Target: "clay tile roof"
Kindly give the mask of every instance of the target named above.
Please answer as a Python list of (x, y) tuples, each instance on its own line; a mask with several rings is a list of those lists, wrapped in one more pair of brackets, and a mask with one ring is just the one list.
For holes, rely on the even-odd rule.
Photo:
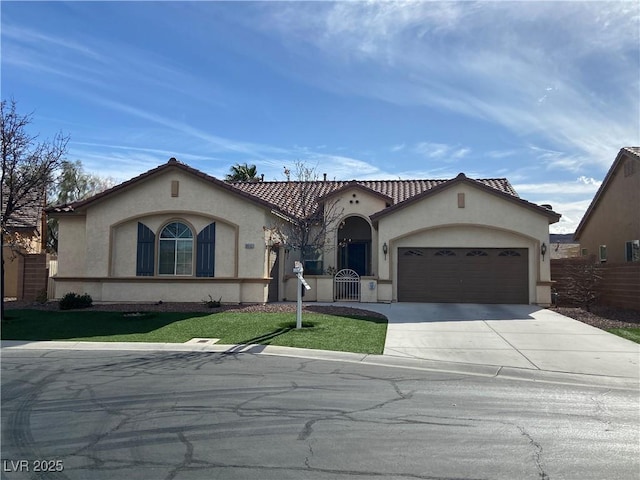
[[(349, 186), (357, 185), (391, 199), (394, 205), (398, 204), (448, 181), (449, 180), (369, 180), (361, 181), (354, 180), (350, 181), (323, 181), (301, 182), (294, 181), (270, 182), (232, 182), (231, 185), (236, 188), (271, 204), (276, 205), (283, 211), (292, 216), (300, 218), (315, 212), (303, 212), (300, 207), (303, 203), (300, 199), (303, 191), (308, 198), (316, 200)], [(517, 198), (518, 195), (506, 178), (502, 178), (496, 179), (478, 179), (477, 181), (500, 192), (511, 195)]]
[[(24, 207), (20, 208), (20, 210), (9, 217), (7, 221), (7, 228), (12, 230), (21, 229), (39, 229), (41, 224), (44, 199), (44, 194), (35, 191), (29, 193), (25, 199), (29, 203)], [(2, 202), (2, 212), (4, 212), (6, 207), (6, 197), (3, 195)]]
[[(368, 190), (383, 197), (393, 206), (409, 200), (451, 180), (386, 180), (316, 181), (304, 182), (294, 181), (224, 182), (191, 167), (172, 158), (168, 162), (123, 183), (87, 199), (66, 205), (60, 205), (46, 209), (49, 214), (71, 214), (119, 191), (129, 187), (167, 168), (179, 168), (240, 196), (292, 218), (301, 218), (311, 216), (318, 212), (325, 197), (342, 189), (354, 186)], [(517, 194), (506, 178), (497, 178), (495, 179), (479, 179), (475, 181), (511, 197), (518, 198)], [(302, 201), (303, 196), (307, 198), (307, 202)]]
[(621, 150), (624, 150), (629, 153), (639, 158), (640, 158), (640, 147), (625, 147)]

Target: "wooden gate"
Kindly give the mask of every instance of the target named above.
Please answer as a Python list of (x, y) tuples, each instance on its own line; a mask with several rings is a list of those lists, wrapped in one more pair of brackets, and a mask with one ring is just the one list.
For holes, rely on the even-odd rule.
[(335, 294), (333, 298), (337, 301), (353, 301), (358, 302), (360, 299), (360, 278), (356, 271), (349, 269), (345, 269), (338, 271), (334, 278), (335, 289), (334, 290)]

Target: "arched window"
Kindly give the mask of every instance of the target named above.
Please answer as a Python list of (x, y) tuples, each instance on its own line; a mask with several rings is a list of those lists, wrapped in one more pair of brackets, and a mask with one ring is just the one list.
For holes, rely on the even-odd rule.
[(193, 248), (194, 244), (192, 231), (186, 224), (179, 222), (173, 222), (166, 225), (160, 233), (159, 244), (159, 258), (158, 273), (161, 275), (183, 275), (188, 276), (193, 274)]

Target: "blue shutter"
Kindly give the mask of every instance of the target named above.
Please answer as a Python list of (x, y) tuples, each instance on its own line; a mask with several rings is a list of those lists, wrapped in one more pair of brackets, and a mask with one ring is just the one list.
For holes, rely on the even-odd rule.
[(136, 276), (153, 276), (154, 272), (155, 233), (142, 223), (138, 222), (137, 254), (136, 271)]
[(197, 236), (197, 244), (196, 248), (197, 252), (196, 265), (196, 277), (214, 277), (215, 251), (215, 222), (205, 227)]

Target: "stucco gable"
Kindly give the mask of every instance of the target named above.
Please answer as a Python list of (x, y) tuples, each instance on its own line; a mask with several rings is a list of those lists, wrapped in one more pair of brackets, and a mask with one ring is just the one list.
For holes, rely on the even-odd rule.
[(482, 190), (492, 195), (498, 196), (506, 201), (513, 202), (522, 207), (533, 210), (538, 213), (547, 217), (550, 223), (555, 223), (559, 221), (561, 215), (547, 208), (532, 203), (510, 194), (489, 186), (481, 181), (470, 179), (464, 173), (460, 173), (456, 178), (449, 180), (419, 194), (411, 197), (403, 202), (393, 205), (371, 216), (372, 222), (377, 223), (380, 219), (397, 211), (431, 196), (437, 195), (441, 192), (454, 186), (463, 183)]
[(323, 203), (330, 199), (340, 195), (347, 194), (353, 189), (380, 199), (384, 201), (389, 205), (395, 203), (392, 197), (383, 193), (361, 184), (355, 180), (352, 180), (344, 185), (318, 198), (318, 203)]
[(285, 216), (287, 212), (282, 212), (278, 206), (238, 189), (227, 183), (178, 161), (172, 157), (168, 162), (120, 184), (86, 199), (68, 204), (50, 207), (45, 211), (52, 216), (82, 214), (87, 208), (107, 199), (122, 192), (130, 189), (153, 177), (163, 174), (172, 169), (176, 169), (187, 173), (248, 201), (268, 209), (277, 211)]
[(640, 175), (640, 147), (622, 147), (615, 160), (606, 175), (576, 230), (574, 236), (574, 240), (579, 240), (589, 222), (598, 206), (606, 195), (611, 185), (619, 170), (624, 167), (625, 161), (630, 160), (636, 163), (636, 175)]
[(87, 199), (69, 204), (56, 206), (47, 209), (47, 213), (52, 216), (83, 215), (87, 208), (119, 193), (128, 190), (149, 179), (173, 169), (178, 169), (254, 204), (270, 210), (271, 212), (292, 220), (306, 216), (300, 205), (311, 205), (311, 212), (307, 211), (306, 215), (313, 214), (322, 207), (323, 202), (350, 189), (355, 189), (379, 199), (390, 206), (371, 216), (373, 220), (412, 203), (461, 181), (468, 182), (491, 193), (546, 214), (552, 223), (557, 222), (560, 216), (556, 213), (520, 199), (508, 181), (504, 178), (471, 180), (462, 174), (451, 180), (412, 180), (320, 181), (302, 182), (298, 181), (250, 182), (224, 182), (171, 158), (168, 162), (114, 187)]

